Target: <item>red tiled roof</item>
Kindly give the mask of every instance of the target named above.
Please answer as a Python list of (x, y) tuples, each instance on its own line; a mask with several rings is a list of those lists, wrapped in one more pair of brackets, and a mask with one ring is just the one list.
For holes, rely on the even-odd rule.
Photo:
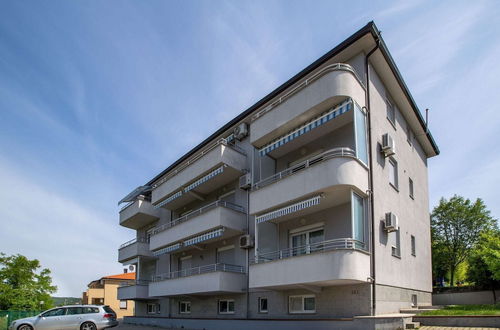
[(107, 276), (101, 278), (103, 279), (113, 279), (130, 280), (134, 280), (135, 278), (136, 273), (134, 272), (132, 273), (126, 273), (114, 275), (111, 275)]

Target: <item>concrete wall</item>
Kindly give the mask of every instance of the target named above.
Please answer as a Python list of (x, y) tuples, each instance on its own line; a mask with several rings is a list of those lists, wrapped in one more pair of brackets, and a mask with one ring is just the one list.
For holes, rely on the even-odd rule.
[(431, 297), (431, 293), (427, 292), (408, 289), (382, 285), (376, 285), (376, 299), (377, 303), (376, 310), (377, 314), (386, 314), (399, 312), (400, 309), (405, 309), (412, 308), (412, 295), (417, 295), (417, 302), (419, 306), (428, 306), (432, 305)]
[(135, 242), (135, 243), (125, 247), (119, 250), (118, 257), (118, 261), (121, 262), (134, 258), (138, 256), (152, 256), (152, 254), (149, 248), (149, 244), (144, 242)]
[[(442, 293), (432, 294), (432, 305), (455, 305), (478, 304), (494, 304), (493, 291), (474, 291), (472, 292), (462, 292)], [(496, 290), (497, 300), (500, 296), (500, 290)]]

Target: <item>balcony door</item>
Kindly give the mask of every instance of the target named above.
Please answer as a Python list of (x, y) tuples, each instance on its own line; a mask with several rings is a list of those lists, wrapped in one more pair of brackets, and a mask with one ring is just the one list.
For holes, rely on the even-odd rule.
[(189, 271), (192, 267), (192, 256), (187, 256), (179, 258), (179, 262), (178, 266), (180, 273), (180, 277), (192, 275), (188, 273)]
[(323, 227), (317, 227), (309, 229), (304, 228), (303, 230), (298, 229), (298, 233), (297, 230), (291, 231), (290, 237), (290, 241), (291, 255), (295, 256), (298, 255), (307, 254), (316, 251), (321, 250), (323, 247), (321, 243), (324, 241), (324, 231)]

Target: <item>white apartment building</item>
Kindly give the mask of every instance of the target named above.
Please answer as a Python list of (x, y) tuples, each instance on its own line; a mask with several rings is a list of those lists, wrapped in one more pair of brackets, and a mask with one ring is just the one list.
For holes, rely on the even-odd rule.
[(135, 238), (119, 247), (119, 263), (136, 265), (137, 283), (118, 289), (118, 299), (135, 300), (136, 316), (144, 322), (190, 327), (223, 328), (225, 320), (257, 322), (293, 319), (299, 322), (344, 322), (341, 328), (348, 328), (355, 317), (396, 313), (403, 308), (431, 304), (432, 281), (427, 159), (440, 153), (376, 26), (371, 22), (221, 128), (158, 175), (126, 196), (120, 203), (127, 203), (120, 211), (120, 224), (135, 231)]

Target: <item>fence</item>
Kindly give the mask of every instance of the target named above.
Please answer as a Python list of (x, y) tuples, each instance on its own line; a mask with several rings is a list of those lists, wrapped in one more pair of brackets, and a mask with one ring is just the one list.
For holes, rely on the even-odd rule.
[(0, 330), (7, 330), (10, 323), (14, 321), (15, 320), (33, 316), (37, 315), (42, 312), (38, 311), (10, 311), (6, 310), (8, 311), (0, 311)]

